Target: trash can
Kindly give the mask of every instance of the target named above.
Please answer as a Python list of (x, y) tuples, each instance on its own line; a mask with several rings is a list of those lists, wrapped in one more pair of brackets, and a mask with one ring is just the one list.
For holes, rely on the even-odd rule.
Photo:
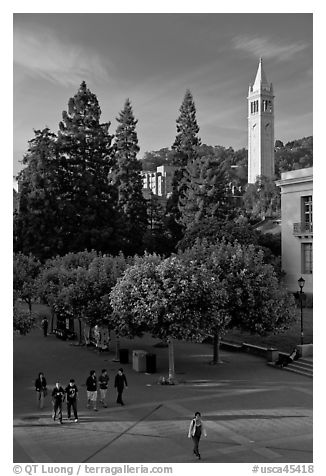
[(146, 372), (149, 373), (155, 373), (156, 371), (156, 354), (150, 353), (149, 352), (146, 356)]
[(268, 348), (266, 354), (268, 363), (269, 362), (275, 362), (277, 361), (279, 357), (279, 353), (278, 349), (274, 348)]
[(146, 370), (146, 352), (143, 350), (133, 350), (132, 362), (133, 370), (134, 370), (138, 372), (145, 372)]
[(119, 359), (120, 363), (126, 364), (129, 363), (129, 350), (127, 349), (119, 349)]

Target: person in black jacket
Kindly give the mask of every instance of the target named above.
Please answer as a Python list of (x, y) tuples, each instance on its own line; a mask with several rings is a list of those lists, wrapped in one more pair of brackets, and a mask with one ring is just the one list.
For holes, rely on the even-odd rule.
[(97, 408), (97, 379), (95, 370), (91, 370), (89, 376), (86, 381), (87, 397), (87, 408), (90, 408), (90, 405), (92, 402), (94, 411), (98, 411)]
[(52, 392), (53, 408), (53, 420), (56, 420), (57, 415), (59, 417), (59, 421), (62, 425), (62, 406), (65, 396), (65, 392), (61, 385), (59, 381), (57, 381), (55, 386)]
[(76, 422), (78, 421), (77, 408), (77, 401), (78, 389), (75, 383), (74, 379), (70, 379), (69, 385), (65, 388), (65, 390), (67, 401), (67, 416), (69, 420), (71, 417), (71, 408), (73, 408), (74, 415), (75, 421)]
[(122, 400), (122, 395), (124, 387), (128, 388), (127, 380), (122, 368), (120, 368), (115, 378), (115, 385), (114, 383), (115, 388), (117, 388), (118, 395), (117, 396), (117, 403), (124, 405), (124, 403)]
[(42, 371), (38, 374), (38, 378), (35, 380), (36, 400), (38, 408), (42, 409), (44, 405), (44, 399), (47, 394), (47, 383), (44, 375)]

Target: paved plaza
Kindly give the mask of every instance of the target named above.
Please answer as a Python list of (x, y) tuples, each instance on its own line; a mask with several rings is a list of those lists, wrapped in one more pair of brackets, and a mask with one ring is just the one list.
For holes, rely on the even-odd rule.
[[(79, 347), (74, 342), (62, 341), (53, 336), (43, 337), (40, 329), (36, 329), (29, 336), (14, 336), (14, 437), (13, 450), (14, 462), (57, 463), (128, 463), (186, 463), (197, 462), (192, 453), (192, 442), (187, 437), (189, 423), (195, 411), (200, 411), (206, 424), (208, 437), (202, 439), (200, 444), (203, 463), (309, 463), (313, 461), (312, 394), (312, 379), (269, 367), (263, 358), (238, 352), (221, 352), (222, 363), (216, 366), (209, 365), (213, 350), (210, 345), (175, 342), (175, 360), (178, 386), (163, 386), (157, 384), (159, 377), (168, 373), (168, 349), (153, 347), (156, 341), (148, 338), (121, 341), (121, 347), (150, 351), (157, 354), (157, 373), (151, 375), (135, 372), (131, 363), (123, 365), (129, 386), (124, 395), (126, 406), (120, 407), (115, 403), (116, 395), (113, 385), (115, 373), (121, 364), (113, 361), (115, 351), (99, 353), (93, 348)], [(79, 390), (79, 423), (67, 421), (65, 403), (63, 426), (51, 420), (51, 403), (49, 394), (43, 410), (36, 410), (34, 382), (39, 371), (45, 372), (50, 394), (57, 378), (65, 385), (74, 377)], [(105, 366), (110, 375), (109, 406), (96, 412), (86, 408), (86, 391), (85, 382), (90, 370), (95, 369), (98, 375)]]

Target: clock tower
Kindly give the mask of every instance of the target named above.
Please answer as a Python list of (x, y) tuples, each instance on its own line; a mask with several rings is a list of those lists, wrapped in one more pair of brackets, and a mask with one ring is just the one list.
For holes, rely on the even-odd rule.
[(272, 83), (268, 83), (263, 68), (262, 59), (260, 59), (258, 68), (254, 84), (249, 86), (248, 98), (248, 183), (255, 183), (258, 176), (263, 176), (273, 178), (274, 174), (274, 99)]

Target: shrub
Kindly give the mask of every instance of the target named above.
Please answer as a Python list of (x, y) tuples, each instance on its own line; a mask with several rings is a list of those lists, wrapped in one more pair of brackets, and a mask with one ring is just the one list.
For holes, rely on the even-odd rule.
[(26, 310), (21, 309), (17, 309), (15, 306), (13, 313), (13, 330), (18, 332), (22, 335), (26, 335), (35, 325), (35, 316), (33, 313), (31, 314)]

